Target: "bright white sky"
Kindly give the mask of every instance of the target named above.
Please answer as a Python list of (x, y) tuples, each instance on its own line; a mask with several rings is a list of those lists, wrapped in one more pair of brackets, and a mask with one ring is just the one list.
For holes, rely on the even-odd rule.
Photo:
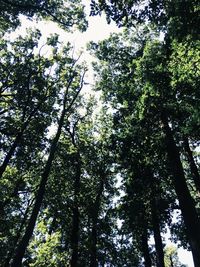
[[(88, 52), (86, 52), (84, 48), (89, 41), (93, 41), (96, 42), (104, 39), (108, 37), (111, 32), (120, 32), (122, 29), (117, 28), (114, 23), (108, 25), (104, 16), (99, 17), (95, 16), (96, 17), (88, 17), (89, 22), (89, 26), (86, 32), (82, 33), (77, 31), (72, 34), (66, 32), (58, 27), (56, 23), (50, 22), (46, 22), (42, 21), (36, 23), (28, 20), (22, 17), (22, 26), (16, 33), (11, 35), (13, 38), (20, 33), (22, 35), (26, 33), (26, 28), (33, 27), (38, 28), (41, 32), (44, 39), (52, 33), (56, 33), (60, 35), (60, 40), (64, 42), (71, 42), (74, 46), (77, 52), (84, 49), (84, 53), (83, 58), (89, 64), (91, 63), (92, 59)], [(179, 258), (182, 263), (188, 265), (188, 267), (194, 267), (191, 253), (186, 251), (180, 248), (178, 251)], [(82, 0), (86, 7), (86, 11), (89, 15), (89, 6), (90, 0)], [(88, 74), (88, 81), (90, 84), (94, 82), (92, 80), (91, 69), (90, 65), (90, 70)], [(169, 232), (165, 237), (166, 242), (170, 244), (170, 241), (167, 240), (169, 236)]]

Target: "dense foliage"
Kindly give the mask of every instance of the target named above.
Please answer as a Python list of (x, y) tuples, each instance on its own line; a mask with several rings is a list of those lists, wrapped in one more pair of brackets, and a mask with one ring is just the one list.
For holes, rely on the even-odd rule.
[[(84, 92), (87, 67), (70, 43), (61, 43), (58, 34), (49, 36), (43, 43), (40, 30), (27, 30), (26, 36), (19, 36), (11, 39), (9, 33), (19, 27), (22, 15), (31, 20), (52, 20), (64, 29), (73, 32), (75, 26), (80, 30), (86, 30), (87, 24), (83, 6), (79, 0), (41, 1), (8, 1), (0, 0), (1, 8), (0, 28), (1, 32), (0, 51), (0, 225), (0, 266), (5, 267), (81, 266), (146, 267), (183, 267), (177, 256), (177, 248), (166, 244), (165, 233), (169, 232), (173, 241), (192, 252), (195, 267), (200, 267), (200, 224), (199, 203), (200, 185), (199, 162), (199, 131), (200, 121), (199, 88), (200, 60), (198, 27), (199, 17), (199, 6), (197, 0), (157, 1), (119, 1), (107, 0), (91, 1), (91, 15), (97, 15), (105, 11), (108, 22), (114, 20), (118, 26), (124, 26), (124, 31), (118, 34), (111, 34), (108, 39), (88, 44), (88, 49), (95, 58), (93, 64), (95, 75), (94, 96), (85, 96)], [(101, 101), (95, 100), (95, 92), (101, 92)]]
[(20, 23), (20, 15), (26, 15), (29, 19), (38, 18), (50, 19), (56, 22), (62, 27), (68, 31), (72, 26), (76, 25), (79, 29), (84, 30), (86, 29), (86, 24), (87, 24), (85, 19), (83, 7), (80, 0), (68, 0), (70, 1), (62, 0), (58, 0), (60, 1), (55, 0), (51, 1), (52, 0), (36, 0), (38, 1), (28, 0), (23, 1), (17, 0), (1, 0), (0, 3), (1, 7), (0, 12), (0, 29), (5, 30), (16, 28)]

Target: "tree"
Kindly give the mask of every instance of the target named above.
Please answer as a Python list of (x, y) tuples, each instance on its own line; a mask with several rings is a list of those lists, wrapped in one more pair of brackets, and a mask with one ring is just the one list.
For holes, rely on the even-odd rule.
[[(195, 208), (195, 204), (188, 189), (180, 157), (180, 153), (177, 146), (175, 138), (180, 132), (176, 127), (175, 137), (169, 125), (169, 119), (173, 126), (181, 123), (176, 116), (177, 108), (179, 104), (176, 98), (178, 91), (174, 91), (170, 84), (170, 77), (167, 63), (168, 55), (164, 45), (159, 41), (150, 39), (145, 42), (141, 43), (139, 47), (135, 45), (136, 49), (131, 52), (131, 45), (130, 41), (134, 38), (127, 40), (124, 47), (120, 37), (114, 36), (107, 41), (105, 41), (96, 46), (93, 45), (94, 49), (97, 50), (96, 55), (103, 63), (104, 68), (97, 67), (100, 74), (99, 88), (103, 90), (106, 100), (111, 100), (113, 107), (119, 110), (119, 113), (123, 111), (123, 121), (125, 119), (128, 127), (134, 127), (130, 124), (132, 117), (136, 117), (135, 121), (136, 125), (141, 121), (145, 122), (145, 126), (149, 127), (150, 131), (162, 136), (164, 130), (165, 142), (165, 149), (167, 157), (167, 161), (170, 166), (173, 177), (174, 188), (176, 192), (180, 205), (187, 230), (187, 234), (192, 248), (195, 264), (198, 265), (198, 250), (199, 234), (193, 234), (194, 225), (196, 225), (195, 229), (199, 229), (199, 221), (197, 212)], [(126, 111), (131, 111), (133, 115), (126, 117)], [(120, 135), (122, 135), (122, 128), (119, 129)], [(134, 105), (134, 108), (128, 105)], [(150, 138), (146, 137), (147, 141)], [(156, 141), (153, 139), (153, 143)]]
[[(54, 64), (53, 59), (43, 57), (40, 52), (34, 55), (33, 50), (37, 45), (40, 38), (40, 31), (31, 32), (24, 38), (19, 38), (12, 42), (2, 40), (1, 73), (2, 73), (1, 86), (1, 108), (2, 112), (1, 117), (1, 165), (0, 169), (1, 177), (1, 227), (5, 228), (8, 239), (6, 251), (9, 251), (9, 247), (13, 245), (15, 237), (19, 236), (21, 230), (26, 220), (27, 214), (27, 210), (32, 200), (30, 196), (35, 189), (37, 182), (37, 173), (41, 166), (41, 151), (45, 149), (46, 135), (48, 128), (52, 122), (52, 117), (51, 115), (54, 110), (53, 106), (56, 100), (57, 89), (54, 84), (55, 80), (51, 75), (51, 69)], [(14, 228), (18, 232), (15, 236)], [(5, 257), (6, 253), (3, 254), (1, 258)], [(5, 244), (3, 244), (3, 251), (5, 248)], [(30, 178), (31, 174), (33, 178)]]
[[(85, 98), (81, 92), (84, 82), (86, 70), (85, 64), (77, 58), (70, 44), (62, 45), (57, 34), (47, 38), (46, 43), (41, 47), (40, 31), (29, 31), (28, 36), (9, 41), (8, 32), (20, 25), (21, 16), (25, 16), (31, 20), (40, 19), (51, 20), (58, 23), (62, 28), (71, 31), (75, 25), (83, 31), (87, 26), (83, 12), (83, 8), (79, 0), (25, 1), (0, 0), (1, 6), (0, 26), (2, 39), (0, 43), (0, 70), (1, 74), (0, 85), (0, 190), (1, 194), (0, 209), (1, 215), (0, 266), (66, 266), (132, 266), (159, 267), (181, 265), (176, 256), (176, 251), (168, 251), (161, 237), (168, 226), (181, 245), (192, 250), (195, 266), (199, 266), (200, 252), (199, 211), (198, 206), (199, 174), (198, 161), (195, 157), (194, 149), (198, 146), (199, 133), (195, 126), (199, 124), (199, 68), (197, 63), (199, 55), (197, 1), (139, 0), (121, 1), (91, 0), (91, 15), (106, 13), (108, 22), (114, 20), (119, 27), (124, 26), (124, 33), (112, 34), (109, 38), (98, 43), (92, 42), (89, 46), (98, 61), (94, 64), (96, 75), (94, 89), (102, 92), (100, 109), (95, 110), (97, 106), (93, 98)], [(179, 216), (176, 222), (172, 222), (173, 212), (179, 210)], [(149, 243), (153, 236), (154, 244)]]
[(66, 30), (70, 30), (71, 26), (77, 25), (80, 30), (86, 30), (86, 26), (87, 24), (85, 19), (83, 7), (80, 0), (73, 1), (69, 0), (69, 1), (64, 0), (58, 1), (51, 1), (47, 0), (43, 1), (39, 0), (37, 1), (27, 0), (22, 2), (20, 1), (16, 1), (10, 0), (8, 1), (4, 0), (0, 0), (1, 10), (0, 12), (1, 16), (0, 26), (1, 32), (11, 28), (16, 28), (20, 23), (19, 15), (24, 15), (31, 19), (35, 16), (41, 19), (41, 18), (53, 20), (53, 21), (58, 23), (60, 26)]
[[(52, 79), (51, 73), (51, 69), (56, 62), (52, 59), (43, 57), (40, 50), (38, 54), (34, 56), (34, 50), (38, 45), (40, 37), (40, 31), (33, 32), (31, 31), (28, 36), (23, 39), (20, 36), (15, 42), (6, 41), (2, 41), (3, 45), (1, 52), (2, 54), (1, 61), (2, 59), (1, 70), (2, 76), (1, 85), (1, 108), (2, 112), (1, 117), (2, 124), (1, 133), (2, 147), (4, 150), (4, 158), (0, 167), (0, 178), (2, 176), (19, 146), (20, 142), (23, 142), (23, 138), (25, 138), (26, 133), (30, 127), (37, 124), (36, 128), (41, 130), (40, 134), (45, 134), (46, 128), (50, 125), (51, 121), (47, 119), (47, 114), (52, 113), (52, 106), (55, 100), (56, 90), (54, 85), (55, 79)], [(42, 139), (37, 138), (34, 145), (40, 145), (35, 143)], [(7, 141), (7, 146), (2, 143)], [(31, 131), (34, 131), (33, 126)], [(33, 137), (32, 142), (35, 141)], [(43, 122), (41, 119), (43, 116)]]
[[(81, 67), (79, 72), (77, 71), (76, 64), (76, 60), (69, 58), (68, 54), (69, 52), (69, 48), (63, 48), (62, 55), (58, 54), (56, 59), (59, 60), (59, 64), (55, 70), (59, 78), (56, 84), (57, 88), (59, 88), (61, 95), (62, 107), (61, 112), (58, 118), (58, 125), (57, 130), (55, 136), (52, 141), (50, 148), (48, 157), (42, 174), (41, 179), (38, 190), (36, 194), (35, 201), (25, 232), (18, 245), (15, 252), (11, 266), (21, 266), (21, 262), (30, 239), (32, 235), (38, 214), (44, 197), (46, 185), (56, 150), (57, 144), (61, 134), (64, 121), (66, 115), (70, 112), (71, 108), (75, 101), (83, 85), (83, 81), (85, 70), (83, 69), (81, 74)], [(64, 89), (64, 92), (61, 91)], [(63, 78), (65, 79), (63, 82)]]
[(176, 267), (174, 266), (179, 267), (179, 266), (182, 267), (188, 267), (185, 265), (180, 263), (177, 253), (177, 248), (174, 246), (172, 245), (165, 248), (165, 266), (168, 267)]
[(142, 0), (132, 0), (128, 1), (118, 0), (111, 1), (101, 0), (91, 0), (91, 15), (97, 15), (104, 11), (107, 17), (107, 21), (110, 23), (111, 20), (115, 21), (118, 26), (124, 26), (130, 28), (133, 26), (146, 22), (156, 25), (156, 28), (165, 32), (170, 35), (168, 37), (173, 39), (174, 37), (180, 39), (184, 38), (184, 36), (191, 34), (198, 40), (198, 32), (197, 28), (199, 24), (198, 7), (198, 1), (196, 0), (189, 1), (185, 0), (175, 1), (163, 1), (151, 0), (147, 2)]

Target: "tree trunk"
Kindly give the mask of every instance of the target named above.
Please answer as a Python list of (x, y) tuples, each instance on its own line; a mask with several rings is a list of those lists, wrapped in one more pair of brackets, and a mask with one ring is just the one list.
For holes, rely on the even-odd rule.
[(76, 171), (76, 175), (74, 183), (74, 205), (73, 209), (72, 228), (72, 237), (71, 235), (72, 248), (71, 267), (77, 267), (78, 265), (78, 259), (79, 241), (79, 223), (80, 219), (79, 208), (79, 203), (80, 187), (81, 169), (81, 162), (79, 153), (77, 154)]
[(26, 130), (32, 118), (35, 114), (37, 111), (39, 107), (39, 104), (30, 114), (27, 119), (23, 124), (20, 131), (18, 133), (6, 156), (1, 166), (0, 167), (0, 178), (1, 178), (7, 167), (15, 151), (21, 140), (25, 130)]
[(193, 177), (194, 183), (196, 187), (196, 188), (199, 192), (200, 194), (200, 177), (197, 166), (196, 166), (193, 156), (192, 152), (189, 145), (188, 138), (186, 137), (184, 137), (184, 146), (187, 156), (188, 161), (190, 166), (191, 173)]
[(167, 148), (166, 146), (169, 162), (171, 166), (171, 170), (173, 175), (173, 180), (175, 189), (184, 221), (186, 228), (188, 238), (191, 248), (195, 267), (200, 267), (200, 224), (197, 212), (196, 212), (194, 200), (192, 198), (188, 189), (180, 157), (179, 151), (177, 147), (170, 127), (169, 128), (168, 119), (165, 113), (162, 113), (161, 118), (165, 135)]
[(72, 236), (71, 240), (72, 244), (72, 252), (71, 263), (71, 267), (77, 267), (78, 265), (78, 254), (79, 238), (79, 211), (78, 207), (74, 207), (73, 210), (73, 219)]
[(10, 160), (14, 153), (17, 146), (18, 146), (19, 142), (21, 139), (23, 135), (23, 132), (25, 131), (20, 131), (17, 135), (12, 145), (11, 145), (10, 149), (7, 154), (1, 166), (0, 167), (0, 178), (1, 178), (7, 167), (10, 161)]
[(152, 221), (154, 237), (155, 242), (156, 256), (157, 267), (165, 267), (164, 260), (164, 254), (162, 240), (160, 232), (159, 217), (158, 219), (157, 208), (155, 196), (154, 198), (152, 195), (151, 204)]
[(10, 251), (9, 250), (7, 254), (8, 256), (6, 258), (5, 262), (4, 267), (8, 267), (9, 265), (10, 260), (11, 260), (13, 255), (15, 251), (15, 247), (16, 247), (23, 231), (23, 229), (27, 220), (27, 218), (31, 204), (27, 206), (24, 216), (22, 220), (18, 231), (15, 237), (14, 238), (14, 244), (11, 250)]
[(90, 260), (90, 267), (96, 267), (98, 266), (97, 255), (97, 226), (99, 213), (101, 201), (101, 197), (104, 189), (104, 185), (105, 177), (103, 173), (103, 177), (100, 177), (100, 183), (97, 195), (95, 200), (94, 203), (92, 211), (92, 226), (91, 239), (91, 243)]
[(11, 267), (21, 267), (23, 256), (24, 258), (25, 251), (29, 243), (29, 241), (32, 236), (36, 221), (41, 207), (45, 192), (45, 189), (48, 178), (51, 168), (52, 163), (56, 149), (57, 145), (61, 132), (62, 127), (63, 125), (65, 113), (65, 109), (64, 107), (60, 118), (58, 127), (56, 135), (53, 141), (51, 146), (49, 155), (44, 171), (42, 175), (41, 180), (38, 191), (36, 197), (35, 203), (29, 220), (24, 234), (16, 249), (15, 254), (13, 258), (13, 260), (11, 264)]
[(92, 220), (92, 222), (93, 226), (92, 224), (91, 240), (91, 244), (90, 259), (90, 267), (97, 267), (97, 219), (98, 218)]
[(51, 166), (53, 161), (57, 146), (61, 133), (66, 113), (70, 110), (81, 90), (83, 85), (83, 80), (85, 73), (83, 75), (81, 79), (81, 83), (79, 89), (76, 93), (74, 97), (67, 108), (66, 109), (68, 90), (71, 85), (76, 74), (75, 71), (74, 73), (69, 80), (68, 84), (66, 88), (65, 95), (64, 95), (62, 111), (59, 119), (57, 131), (51, 145), (49, 155), (45, 166), (44, 171), (41, 177), (41, 181), (39, 187), (36, 197), (35, 203), (30, 217), (24, 234), (15, 251), (15, 254), (12, 261), (10, 266), (13, 267), (21, 267), (23, 258), (28, 245), (33, 233), (34, 228), (36, 223), (37, 217), (39, 213), (45, 193), (45, 189), (50, 171), (51, 170)]
[(144, 263), (145, 267), (151, 267), (152, 265), (151, 257), (150, 256), (148, 244), (147, 231), (145, 231), (142, 236), (141, 239), (142, 237), (142, 251), (144, 259)]
[(170, 254), (170, 267), (175, 267), (173, 262), (173, 258)]

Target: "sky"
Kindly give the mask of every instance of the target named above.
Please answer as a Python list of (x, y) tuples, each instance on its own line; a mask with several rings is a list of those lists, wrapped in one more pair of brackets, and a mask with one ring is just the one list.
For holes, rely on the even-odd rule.
[[(58, 25), (52, 22), (47, 22), (43, 21), (35, 22), (28, 20), (24, 17), (21, 17), (22, 25), (20, 29), (15, 33), (11, 34), (11, 38), (15, 38), (16, 35), (21, 34), (26, 34), (26, 28), (33, 27), (33, 26), (37, 28), (41, 31), (43, 40), (52, 33), (56, 33), (60, 35), (60, 40), (64, 42), (71, 42), (77, 52), (81, 51), (85, 48), (87, 43), (91, 41), (97, 42), (106, 38), (110, 35), (111, 32), (119, 32), (123, 30), (117, 28), (114, 23), (108, 25), (104, 15), (100, 16), (102, 17), (97, 16), (93, 17), (88, 17), (89, 26), (86, 32), (82, 33), (77, 31), (72, 34), (66, 32), (58, 27)], [(178, 251), (178, 255), (181, 262), (188, 265), (188, 267), (194, 267), (191, 253), (184, 250), (181, 247)], [(87, 63), (91, 65), (93, 59), (91, 55), (84, 49), (83, 58)], [(86, 82), (88, 82), (90, 87), (90, 84), (93, 84), (93, 78), (91, 66), (90, 66)], [(87, 14), (89, 14), (89, 0), (82, 0), (85, 5)], [(168, 245), (172, 243), (168, 240), (169, 238), (169, 231), (164, 237)], [(89, 88), (85, 88), (88, 90), (92, 90)]]

